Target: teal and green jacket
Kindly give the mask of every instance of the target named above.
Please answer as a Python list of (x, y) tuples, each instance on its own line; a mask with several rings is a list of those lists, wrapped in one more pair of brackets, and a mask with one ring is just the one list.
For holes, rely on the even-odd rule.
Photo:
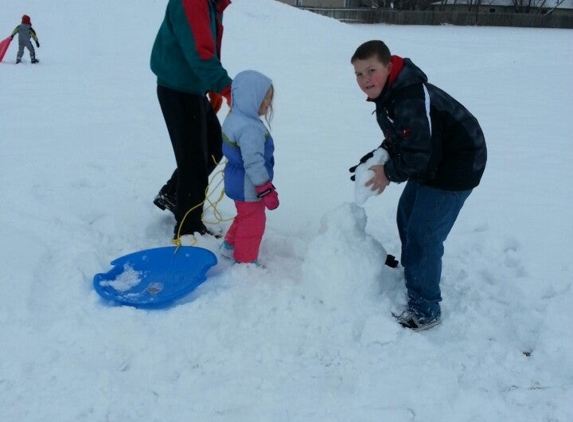
[(164, 18), (157, 35), (152, 50), (150, 62), (152, 71), (157, 77), (157, 83), (162, 86), (184, 92), (202, 95), (209, 90), (219, 93), (225, 93), (230, 89), (231, 79), (222, 65), (220, 59), (221, 44), (223, 32), (222, 18), (223, 12), (230, 3), (230, 0), (169, 0)]

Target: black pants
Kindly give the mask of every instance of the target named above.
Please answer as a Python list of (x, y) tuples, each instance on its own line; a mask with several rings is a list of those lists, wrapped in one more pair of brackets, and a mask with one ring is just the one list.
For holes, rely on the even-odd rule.
[[(167, 183), (170, 188), (175, 190), (177, 197), (177, 204), (175, 216), (177, 222), (176, 231), (188, 210), (196, 206), (204, 201), (209, 176), (222, 157), (222, 139), (220, 123), (205, 95), (198, 95), (181, 92), (158, 85), (157, 93), (162, 112), (166, 123), (175, 156), (177, 167), (171, 178)], [(181, 234), (193, 233), (203, 226), (201, 219), (203, 207), (199, 206), (187, 215), (181, 229)]]

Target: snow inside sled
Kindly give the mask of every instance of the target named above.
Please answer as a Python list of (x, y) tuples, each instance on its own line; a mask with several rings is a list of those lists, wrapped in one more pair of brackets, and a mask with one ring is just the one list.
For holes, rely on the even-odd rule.
[(108, 273), (99, 273), (94, 276), (93, 285), (98, 294), (105, 299), (140, 308), (155, 308), (166, 307), (176, 300), (188, 294), (206, 280), (206, 272), (217, 263), (216, 256), (210, 251), (202, 248), (187, 246), (180, 246), (176, 253), (176, 247), (167, 247), (144, 250), (121, 257), (111, 262), (114, 267)]

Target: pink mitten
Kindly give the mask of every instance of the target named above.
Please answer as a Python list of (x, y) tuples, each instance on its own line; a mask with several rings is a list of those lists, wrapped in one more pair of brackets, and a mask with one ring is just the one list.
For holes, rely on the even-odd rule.
[(255, 187), (256, 193), (257, 191), (257, 196), (261, 199), (265, 206), (270, 210), (276, 209), (279, 205), (278, 193), (275, 189), (270, 180), (263, 185)]

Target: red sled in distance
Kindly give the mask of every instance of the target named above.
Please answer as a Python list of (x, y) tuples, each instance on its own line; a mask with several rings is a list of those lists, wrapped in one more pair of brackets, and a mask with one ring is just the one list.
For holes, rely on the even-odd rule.
[(10, 36), (0, 42), (0, 62), (3, 60), (4, 56), (7, 51), (12, 40), (12, 39)]

